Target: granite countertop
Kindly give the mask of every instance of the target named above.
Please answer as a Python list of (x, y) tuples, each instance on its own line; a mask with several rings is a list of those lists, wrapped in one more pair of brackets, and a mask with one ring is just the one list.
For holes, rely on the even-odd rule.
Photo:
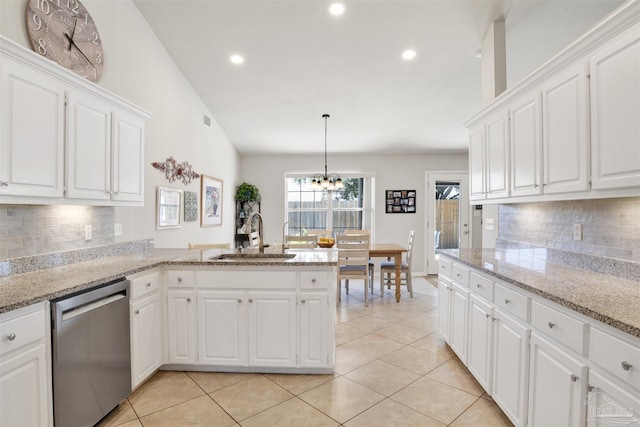
[(640, 337), (640, 283), (611, 275), (594, 272), (584, 269), (564, 265), (532, 256), (531, 250), (509, 249), (460, 249), (458, 250), (440, 250), (439, 253), (509, 283), (590, 317), (634, 336)]
[(143, 251), (114, 256), (107, 256), (92, 260), (29, 272), (0, 277), (0, 313), (9, 311), (42, 301), (54, 299), (97, 286), (146, 270), (165, 265), (182, 266), (285, 266), (289, 267), (312, 266), (337, 266), (337, 258), (334, 250), (291, 250), (287, 252), (296, 254), (296, 258), (279, 260), (243, 260), (239, 261), (210, 259), (218, 255), (232, 251), (188, 249), (149, 249)]

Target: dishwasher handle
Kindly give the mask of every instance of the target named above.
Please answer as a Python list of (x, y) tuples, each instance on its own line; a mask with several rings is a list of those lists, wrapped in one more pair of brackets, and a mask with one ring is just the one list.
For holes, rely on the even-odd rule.
[(106, 305), (124, 298), (126, 298), (126, 291), (122, 291), (115, 294), (110, 295), (80, 306), (72, 308), (68, 310), (62, 312), (62, 321), (65, 321), (99, 308)]

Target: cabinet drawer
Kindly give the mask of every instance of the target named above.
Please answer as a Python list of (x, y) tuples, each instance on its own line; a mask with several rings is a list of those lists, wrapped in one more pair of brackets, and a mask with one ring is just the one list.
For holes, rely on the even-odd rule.
[(458, 283), (467, 287), (469, 286), (469, 278), (470, 270), (462, 265), (457, 263), (452, 263), (452, 278)]
[(137, 278), (131, 279), (131, 299), (135, 299), (141, 297), (158, 290), (160, 286), (160, 272), (155, 272)]
[(524, 321), (528, 321), (529, 305), (529, 298), (496, 283), (494, 287), (494, 301), (496, 306), (500, 307), (508, 312)]
[(261, 289), (295, 289), (297, 285), (296, 274), (294, 271), (197, 271), (198, 288), (238, 288)]
[(329, 284), (328, 274), (323, 271), (302, 271), (300, 274), (300, 285), (301, 289), (327, 289)]
[(449, 261), (444, 259), (440, 258), (439, 263), (439, 273), (448, 277), (452, 277), (452, 262)]
[(493, 281), (477, 274), (474, 272), (470, 272), (469, 286), (472, 292), (481, 296), (489, 301), (493, 301), (493, 297), (494, 289)]
[(0, 318), (5, 320), (0, 320), (0, 355), (21, 347), (30, 343), (44, 338), (46, 333), (45, 326), (45, 314), (44, 305), (40, 304), (34, 312), (34, 307), (28, 307), (7, 313)]
[(194, 287), (194, 276), (192, 271), (184, 270), (168, 270), (167, 273), (167, 283), (169, 287)]
[(635, 346), (609, 334), (595, 328), (591, 328), (590, 332), (589, 349), (589, 359), (635, 388), (640, 390), (640, 347)]
[(531, 324), (546, 335), (558, 341), (579, 354), (584, 354), (585, 335), (587, 328), (586, 324), (545, 305), (541, 304), (536, 301), (531, 301)]

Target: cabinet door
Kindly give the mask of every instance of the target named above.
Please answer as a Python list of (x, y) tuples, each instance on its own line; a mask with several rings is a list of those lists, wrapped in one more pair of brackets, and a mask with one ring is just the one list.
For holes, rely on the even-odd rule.
[(586, 417), (587, 427), (627, 426), (640, 427), (640, 395), (637, 391), (629, 391), (627, 388), (620, 385), (608, 375), (601, 373), (596, 369), (592, 368), (589, 373), (589, 379), (588, 392), (585, 404), (587, 412)]
[(450, 282), (439, 275), (438, 282), (438, 287), (439, 303), (438, 307), (439, 313), (438, 322), (440, 331), (446, 341), (450, 343), (450, 309), (451, 293), (452, 291)]
[(63, 85), (56, 80), (3, 57), (0, 63), (0, 202), (3, 196), (63, 197), (64, 149), (64, 123), (65, 112), (64, 99), (65, 93)]
[(508, 180), (509, 176), (509, 120), (508, 113), (501, 112), (489, 118), (486, 123), (486, 192), (487, 198), (500, 198), (509, 196)]
[(300, 346), (300, 367), (325, 367), (329, 366), (329, 331), (330, 327), (328, 313), (329, 300), (327, 293), (301, 293), (299, 302), (300, 324), (299, 338)]
[(543, 181), (543, 193), (558, 193), (588, 190), (589, 164), (589, 147), (587, 139), (586, 94), (587, 81), (585, 71), (586, 66), (582, 62), (562, 72), (544, 84), (542, 90), (543, 144), (543, 164), (544, 174)]
[(590, 61), (590, 78), (592, 166), (592, 188), (596, 189), (615, 188), (640, 187), (640, 24), (636, 24), (594, 55)]
[(212, 364), (232, 366), (247, 366), (247, 332), (246, 311), (247, 303), (245, 293), (232, 291), (199, 291), (198, 296), (198, 330), (199, 364)]
[(111, 200), (111, 106), (97, 98), (78, 92), (70, 92), (69, 96), (67, 120), (67, 197), (100, 200)]
[(449, 342), (451, 347), (466, 366), (467, 362), (467, 345), (466, 347), (467, 333), (468, 291), (452, 282), (451, 289), (452, 289), (450, 307), (451, 307), (450, 322), (450, 338)]
[(488, 394), (492, 394), (492, 386), (491, 381), (492, 377), (493, 335), (493, 306), (483, 301), (475, 295), (471, 294), (469, 300), (468, 339), (468, 347), (467, 351), (468, 363), (468, 369)]
[(559, 347), (548, 342), (532, 332), (530, 343), (530, 364), (528, 422), (530, 426), (583, 426), (585, 419), (585, 408), (584, 404), (586, 393), (587, 366), (583, 363), (565, 353)]
[(266, 292), (262, 293), (248, 292), (249, 314), (248, 336), (249, 340), (249, 365), (255, 366), (292, 367), (296, 365), (296, 297), (294, 292)]
[(196, 363), (195, 329), (195, 303), (193, 291), (169, 291), (167, 309), (169, 358), (169, 363)]
[(517, 100), (512, 106), (510, 113), (510, 120), (511, 136), (510, 141), (511, 169), (511, 196), (539, 195), (542, 191), (542, 172), (541, 107), (539, 91), (536, 91)]
[(113, 183), (112, 187), (113, 193), (113, 200), (126, 201), (144, 201), (144, 171), (145, 149), (145, 120), (132, 114), (116, 110), (113, 114), (113, 160), (112, 169)]
[(3, 355), (0, 364), (0, 426), (48, 426), (52, 424), (49, 412), (48, 392), (50, 385), (48, 381), (46, 352), (45, 345), (42, 344), (34, 347), (29, 347), (25, 350), (16, 351), (12, 356)]
[(493, 392), (492, 396), (494, 400), (516, 427), (526, 426), (526, 410), (529, 368), (528, 361), (529, 361), (528, 348), (530, 329), (512, 318), (498, 308), (494, 309), (494, 329)]
[(469, 159), (470, 179), (470, 200), (481, 200), (485, 198), (485, 174), (484, 141), (484, 124), (483, 124), (470, 129)]
[(162, 349), (162, 315), (159, 294), (156, 292), (131, 305), (131, 359), (132, 387), (135, 387), (143, 381), (149, 376), (161, 365)]

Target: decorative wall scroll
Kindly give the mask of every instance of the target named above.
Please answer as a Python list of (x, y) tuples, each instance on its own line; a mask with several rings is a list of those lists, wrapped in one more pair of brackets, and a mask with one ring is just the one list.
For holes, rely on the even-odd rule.
[(184, 221), (187, 222), (196, 221), (198, 218), (198, 195), (196, 192), (186, 191), (184, 193)]
[(415, 202), (416, 198), (416, 190), (386, 190), (386, 206), (385, 213), (416, 213), (416, 208)]
[(179, 180), (185, 185), (189, 184), (192, 179), (196, 179), (200, 177), (200, 175), (192, 170), (192, 166), (187, 161), (179, 163), (171, 156), (163, 162), (156, 162), (150, 163), (153, 167), (165, 173), (165, 176), (169, 183), (173, 183), (174, 181)]
[(218, 226), (222, 225), (222, 214), (223, 210), (222, 201), (222, 196), (223, 184), (222, 180), (204, 175), (201, 176), (201, 204), (200, 208), (201, 214), (201, 227)]

